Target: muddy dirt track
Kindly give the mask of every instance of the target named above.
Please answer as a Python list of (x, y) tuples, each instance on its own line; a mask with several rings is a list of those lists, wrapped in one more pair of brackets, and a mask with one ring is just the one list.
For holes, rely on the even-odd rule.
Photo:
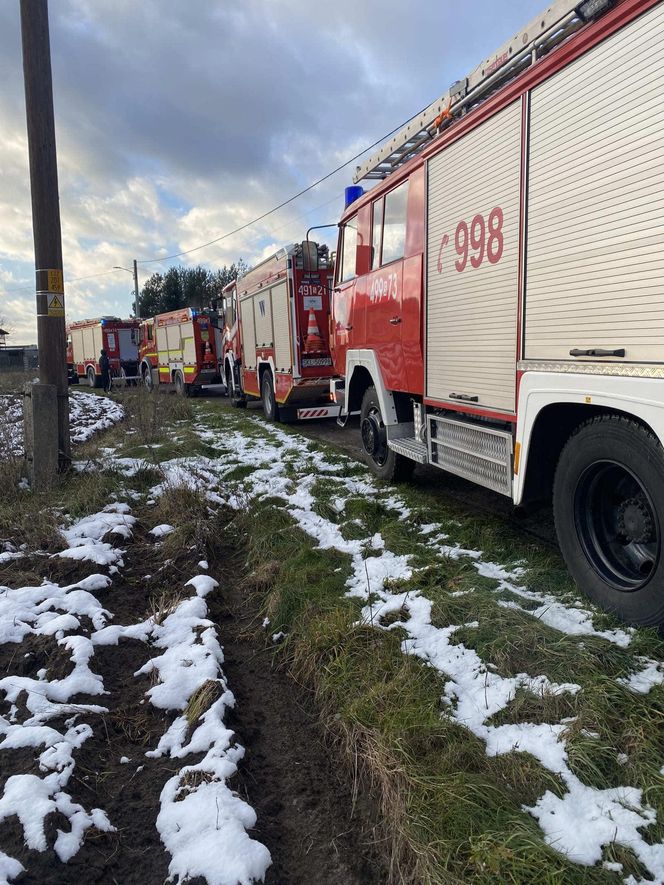
[(272, 667), (272, 650), (265, 645), (251, 601), (237, 580), (238, 570), (227, 567), (227, 576), (218, 578), (227, 591), (211, 598), (210, 612), (223, 640), (225, 661), (224, 669), (237, 702), (237, 711), (228, 721), (247, 751), (240, 768), (241, 792), (257, 812), (258, 824), (252, 834), (269, 848), (273, 862), (267, 873), (266, 885), (379, 885), (384, 879), (378, 859), (372, 857), (370, 815), (360, 796), (354, 807), (350, 790), (324, 741), (323, 730), (308, 692), (299, 686), (284, 672)]
[[(538, 541), (557, 551), (558, 549), (551, 507), (546, 505), (531, 509), (514, 508), (510, 499), (480, 486), (430, 466), (417, 466), (411, 480), (412, 484), (435, 492), (455, 506), (463, 508), (459, 515), (461, 519), (465, 514), (486, 513), (502, 517), (515, 529), (531, 536)], [(329, 443), (356, 460), (363, 461), (359, 429), (359, 417), (350, 418), (345, 428), (339, 427), (333, 419), (302, 422), (288, 426), (308, 438)], [(231, 409), (227, 397), (212, 394), (208, 398), (209, 405), (221, 409)], [(262, 416), (261, 403), (251, 403), (247, 410)]]
[[(369, 808), (361, 796), (354, 802), (346, 776), (335, 764), (309, 692), (273, 665), (274, 648), (262, 627), (256, 600), (244, 587), (246, 551), (229, 541), (211, 555), (208, 573), (218, 581), (222, 591), (209, 595), (209, 616), (215, 624), (224, 653), (224, 672), (238, 704), (227, 720), (246, 754), (231, 785), (257, 811), (258, 823), (250, 835), (268, 847), (273, 859), (265, 880), (266, 885), (376, 885), (386, 880), (373, 846), (375, 841)], [(167, 880), (169, 859), (156, 827), (162, 787), (180, 766), (174, 758), (145, 756), (157, 744), (170, 718), (144, 701), (149, 679), (135, 675), (151, 653), (139, 639), (123, 638), (116, 644), (96, 646), (93, 669), (103, 677), (105, 714), (89, 717), (94, 731), (76, 752), (76, 770), (67, 788), (74, 802), (105, 809), (116, 830), (111, 832), (90, 831), (80, 850), (64, 865), (52, 850), (59, 826), (69, 830), (69, 822), (56, 813), (47, 818), (47, 851), (28, 850), (22, 826), (15, 817), (3, 824), (0, 847), (27, 868), (16, 881), (26, 885), (56, 882), (65, 885), (161, 885)], [(151, 608), (151, 586), (145, 572), (158, 573), (163, 555), (139, 523), (125, 546), (125, 566), (104, 594), (104, 603), (114, 614), (114, 623), (132, 624)], [(21, 644), (7, 643), (0, 646), (0, 673), (35, 678), (43, 666), (52, 678), (64, 678), (71, 669), (71, 661), (49, 637), (30, 636)], [(13, 773), (38, 773), (33, 748), (5, 750), (0, 769), (0, 794)], [(78, 563), (66, 567), (66, 580), (77, 580), (95, 571), (93, 565)], [(168, 566), (168, 578), (175, 587), (182, 584), (181, 569), (194, 570), (195, 550), (190, 565)], [(99, 698), (78, 694), (77, 704), (99, 702)], [(10, 704), (2, 701), (0, 715), (10, 715)], [(18, 722), (31, 715), (19, 704)], [(81, 634), (89, 635), (93, 625), (85, 623)], [(4, 578), (11, 582), (11, 568), (4, 569)], [(53, 718), (50, 725), (63, 727), (65, 723)]]

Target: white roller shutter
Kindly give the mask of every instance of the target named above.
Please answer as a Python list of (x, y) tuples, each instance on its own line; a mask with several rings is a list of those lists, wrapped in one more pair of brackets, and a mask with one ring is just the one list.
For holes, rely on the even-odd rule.
[(265, 347), (273, 347), (272, 315), (270, 290), (266, 289), (259, 292), (254, 295), (254, 312), (256, 336), (256, 345), (258, 348)]
[(287, 371), (292, 368), (291, 345), (289, 318), (290, 302), (287, 283), (283, 282), (272, 288), (272, 309), (273, 315), (275, 366), (276, 371)]
[(256, 340), (254, 322), (254, 300), (252, 296), (240, 300), (240, 311), (242, 327), (243, 353), (243, 361), (245, 368), (251, 369), (255, 369), (256, 365)]
[[(428, 166), (428, 216), (426, 393), (428, 397), (443, 401), (454, 401), (453, 393), (479, 405), (513, 413), (515, 400), (516, 329), (517, 324), (522, 104), (518, 100), (430, 160)], [(469, 239), (474, 218), (482, 217), (485, 228), (484, 251), (470, 247), (465, 266), (455, 247), (463, 242), (463, 222), (467, 226)], [(489, 218), (500, 236), (490, 242)], [(475, 241), (479, 243), (481, 224), (477, 221)]]
[(529, 180), (525, 358), (571, 360), (570, 349), (625, 349), (625, 361), (664, 361), (664, 3), (658, 5), (534, 90), (531, 99), (530, 168)]

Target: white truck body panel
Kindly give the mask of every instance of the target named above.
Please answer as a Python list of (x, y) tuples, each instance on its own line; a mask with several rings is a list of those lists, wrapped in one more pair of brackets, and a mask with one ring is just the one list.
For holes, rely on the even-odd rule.
[(527, 263), (525, 307), (525, 359), (572, 360), (570, 349), (625, 349), (624, 362), (664, 361), (664, 57), (664, 7), (661, 3), (534, 89), (531, 100)]
[[(517, 325), (522, 104), (518, 100), (431, 159), (428, 164), (428, 214), (426, 356), (426, 396), (441, 401), (452, 401), (454, 393), (475, 398), (476, 405), (513, 413), (515, 408), (516, 329)], [(472, 232), (474, 218), (479, 215), (487, 227), (484, 234), (485, 244), (489, 239), (488, 220), (495, 207), (499, 207), (503, 216), (501, 235), (504, 243), (501, 259), (495, 263), (488, 260), (486, 245), (484, 260), (476, 268), (470, 259), (478, 252), (468, 245), (468, 257), (464, 269), (459, 271), (459, 257), (455, 247), (455, 233), (465, 221), (468, 239)]]

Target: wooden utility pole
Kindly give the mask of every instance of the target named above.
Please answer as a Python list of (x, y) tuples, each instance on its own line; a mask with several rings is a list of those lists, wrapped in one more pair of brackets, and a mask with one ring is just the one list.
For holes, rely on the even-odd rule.
[(58, 433), (58, 464), (61, 471), (69, 465), (71, 458), (66, 350), (65, 309), (61, 234), (50, 49), (47, 0), (21, 0), (20, 5), (25, 93), (31, 188), (36, 275), (36, 296), (40, 383), (54, 386), (57, 391)]
[(135, 300), (135, 316), (138, 320), (140, 317), (139, 294), (138, 277), (137, 260), (133, 259), (133, 276), (134, 280)]

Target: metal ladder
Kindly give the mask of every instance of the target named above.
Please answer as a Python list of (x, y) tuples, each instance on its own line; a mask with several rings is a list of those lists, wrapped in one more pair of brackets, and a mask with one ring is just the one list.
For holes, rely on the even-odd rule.
[(364, 163), (357, 167), (353, 179), (355, 183), (367, 179), (383, 179), (413, 157), (455, 118), (464, 113), (521, 73), (589, 22), (599, 17), (615, 4), (615, 0), (555, 0), (546, 10), (478, 66), (465, 78), (454, 83), (447, 92), (410, 122)]

